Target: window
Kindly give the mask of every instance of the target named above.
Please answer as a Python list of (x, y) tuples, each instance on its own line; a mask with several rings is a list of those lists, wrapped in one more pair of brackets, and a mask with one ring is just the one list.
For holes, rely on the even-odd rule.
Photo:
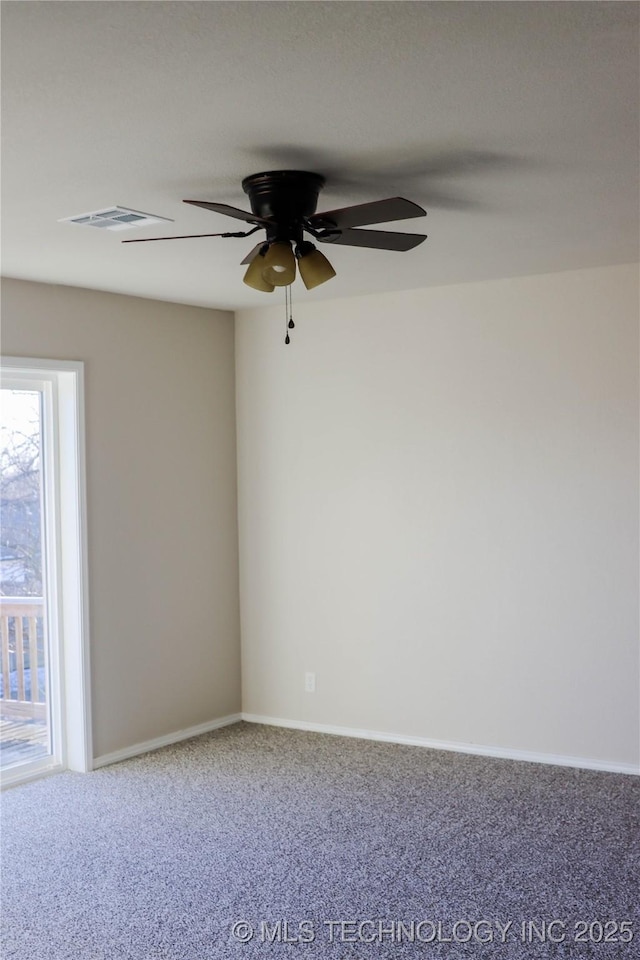
[(6, 358), (2, 362), (2, 423), (1, 466), (2, 508), (0, 534), (0, 754), (3, 786), (67, 767), (81, 771), (91, 769), (91, 749), (86, 578), (83, 417), (83, 367), (82, 363)]

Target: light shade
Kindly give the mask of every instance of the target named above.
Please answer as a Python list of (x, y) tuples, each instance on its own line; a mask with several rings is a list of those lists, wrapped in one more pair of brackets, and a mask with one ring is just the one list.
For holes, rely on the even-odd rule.
[(336, 275), (335, 271), (327, 258), (310, 243), (300, 244), (298, 262), (300, 275), (307, 289), (311, 289), (327, 281)]
[(254, 289), (263, 292), (273, 292), (275, 286), (263, 278), (263, 274), (265, 257), (259, 252), (252, 260), (243, 278), (243, 282)]
[(271, 244), (263, 260), (262, 269), (262, 277), (268, 283), (274, 286), (289, 286), (295, 279), (296, 273), (295, 258), (290, 243), (286, 241), (276, 241)]

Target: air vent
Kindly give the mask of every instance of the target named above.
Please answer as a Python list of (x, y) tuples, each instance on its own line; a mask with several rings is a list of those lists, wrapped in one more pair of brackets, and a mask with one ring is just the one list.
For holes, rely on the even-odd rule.
[(57, 222), (75, 224), (105, 230), (118, 231), (141, 227), (151, 224), (166, 222), (174, 222), (167, 218), (153, 215), (118, 206), (114, 206), (100, 210), (61, 219)]

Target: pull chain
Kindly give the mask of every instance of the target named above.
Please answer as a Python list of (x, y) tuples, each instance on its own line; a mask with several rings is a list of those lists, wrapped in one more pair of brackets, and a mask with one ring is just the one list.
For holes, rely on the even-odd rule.
[(291, 285), (285, 286), (285, 328), (286, 332), (285, 341), (285, 345), (290, 343), (289, 329), (293, 329), (295, 326), (292, 316), (292, 298)]
[(289, 316), (288, 301), (290, 294), (290, 285), (285, 287), (285, 327), (286, 333), (285, 340), (285, 344), (290, 344), (290, 338), (288, 330), (289, 324)]

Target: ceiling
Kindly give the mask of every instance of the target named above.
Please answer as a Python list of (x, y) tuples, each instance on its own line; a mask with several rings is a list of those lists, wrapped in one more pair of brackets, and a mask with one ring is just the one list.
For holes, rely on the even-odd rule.
[[(11, 0), (2, 4), (2, 274), (227, 309), (264, 305), (281, 295), (254, 292), (243, 284), (240, 261), (261, 235), (245, 239), (196, 239), (162, 243), (121, 245), (122, 238), (242, 230), (240, 223), (180, 202), (184, 198), (217, 200), (248, 209), (240, 179), (265, 169), (308, 169), (327, 176), (318, 210), (400, 195), (426, 207), (428, 219), (395, 224), (392, 228), (429, 233), (429, 240), (409, 253), (322, 246), (339, 275), (313, 292), (296, 283), (293, 297), (312, 300), (627, 262), (638, 259), (639, 102), (637, 3), (479, 2), (37, 2)], [(122, 234), (71, 226), (57, 220), (117, 204), (174, 220)]]

